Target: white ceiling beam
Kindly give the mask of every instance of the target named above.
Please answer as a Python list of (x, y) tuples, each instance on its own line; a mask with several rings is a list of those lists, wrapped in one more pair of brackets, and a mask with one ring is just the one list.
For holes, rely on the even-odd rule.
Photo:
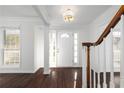
[(43, 7), (45, 6), (32, 6), (36, 12), (43, 21), (45, 25), (50, 25), (49, 18), (48, 14), (45, 8)]

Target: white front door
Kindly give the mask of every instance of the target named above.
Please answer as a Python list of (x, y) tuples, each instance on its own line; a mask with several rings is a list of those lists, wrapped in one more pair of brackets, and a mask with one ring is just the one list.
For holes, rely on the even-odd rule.
[(74, 34), (70, 32), (58, 32), (57, 37), (57, 66), (60, 67), (69, 67), (73, 66), (73, 64), (74, 60), (73, 62), (74, 56), (73, 57), (74, 49)]

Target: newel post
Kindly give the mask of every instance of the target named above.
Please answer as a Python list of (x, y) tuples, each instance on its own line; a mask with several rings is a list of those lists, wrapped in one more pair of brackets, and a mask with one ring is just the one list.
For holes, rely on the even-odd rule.
[(87, 87), (90, 88), (90, 81), (91, 83), (90, 78), (90, 46), (87, 46)]
[(91, 72), (90, 69), (90, 46), (94, 45), (91, 43), (84, 43), (81, 45), (86, 46), (86, 60), (87, 58), (86, 62), (86, 66), (87, 72), (86, 70), (87, 78), (87, 88), (90, 88), (90, 81), (91, 83), (90, 79), (91, 81), (90, 77), (91, 79), (90, 72)]

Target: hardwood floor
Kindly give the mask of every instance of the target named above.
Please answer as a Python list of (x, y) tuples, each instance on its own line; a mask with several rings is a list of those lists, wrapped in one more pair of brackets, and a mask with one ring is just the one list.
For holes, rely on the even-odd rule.
[[(82, 69), (80, 68), (52, 68), (51, 71), (50, 75), (43, 75), (43, 69), (39, 69), (36, 73), (32, 74), (0, 74), (0, 88), (72, 88), (76, 87), (77, 88), (81, 88), (82, 86)], [(119, 88), (120, 86), (119, 87), (120, 81), (119, 83), (120, 77), (120, 73), (115, 73), (115, 87)], [(109, 87), (110, 77), (110, 73), (107, 73), (107, 87)], [(101, 86), (102, 88), (103, 80), (103, 73), (100, 74), (100, 80)], [(92, 88), (93, 86), (93, 70), (92, 72)], [(97, 77), (96, 79), (96, 84), (97, 82)], [(97, 76), (97, 73), (96, 74)]]
[(39, 69), (36, 73), (32, 74), (0, 74), (0, 87), (3, 88), (72, 88), (76, 87), (77, 88), (81, 88), (82, 86), (82, 69), (80, 68), (58, 68), (56, 69), (52, 68), (51, 70), (51, 74), (49, 75), (43, 75), (43, 69)]

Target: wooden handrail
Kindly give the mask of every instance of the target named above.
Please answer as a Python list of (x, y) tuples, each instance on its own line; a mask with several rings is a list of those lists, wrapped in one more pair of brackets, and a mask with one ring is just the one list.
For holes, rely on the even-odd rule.
[(96, 46), (100, 44), (101, 44), (101, 43), (106, 36), (110, 33), (112, 27), (113, 29), (119, 21), (121, 17), (122, 14), (123, 16), (124, 12), (124, 6), (121, 6), (120, 8), (111, 21), (102, 34), (99, 38), (94, 44)]
[(123, 16), (124, 12), (124, 5), (122, 5), (118, 11), (112, 19), (111, 21), (105, 29), (101, 35), (96, 42), (93, 43), (89, 42), (85, 42), (81, 44), (84, 46), (96, 46), (102, 43), (103, 39), (110, 33), (112, 27), (113, 29), (119, 21), (121, 17), (122, 14)]
[(86, 42), (82, 43), (82, 46), (89, 46), (87, 47), (93, 46), (94, 43), (89, 42)]

